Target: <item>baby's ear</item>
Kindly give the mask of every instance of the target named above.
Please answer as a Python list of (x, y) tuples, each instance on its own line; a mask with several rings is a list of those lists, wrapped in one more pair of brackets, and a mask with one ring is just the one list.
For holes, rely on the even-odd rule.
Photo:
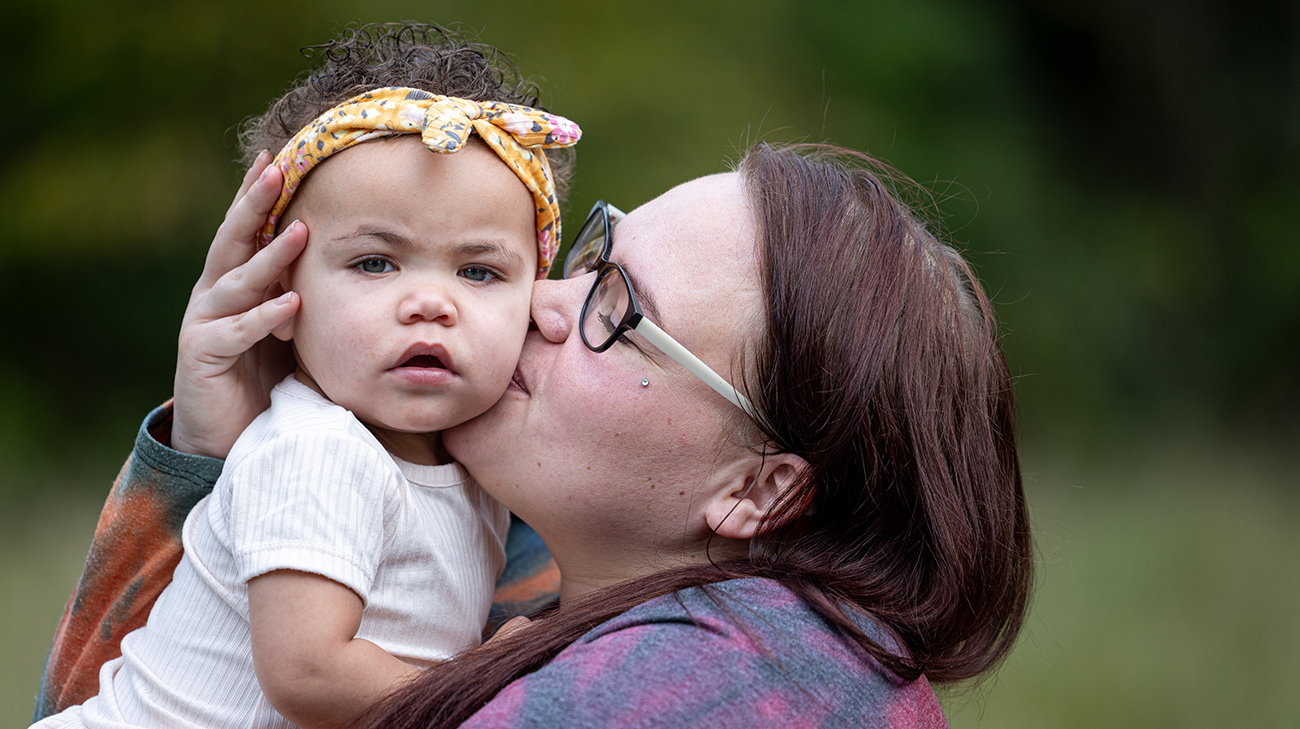
[[(271, 330), (271, 334), (282, 341), (290, 341), (293, 337), (293, 328), (296, 317), (296, 312), (295, 314)], [(277, 282), (272, 285), (268, 300), (272, 300), (286, 291), (290, 291), (288, 277), (288, 273), (286, 272), (281, 274)]]
[(296, 315), (291, 317), (284, 322), (272, 329), (271, 334), (280, 340), (287, 342), (293, 340), (293, 326)]

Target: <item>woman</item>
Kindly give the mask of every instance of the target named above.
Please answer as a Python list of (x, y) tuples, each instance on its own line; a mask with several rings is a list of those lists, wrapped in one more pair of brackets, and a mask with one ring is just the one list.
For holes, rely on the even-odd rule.
[[(734, 173), (688, 182), (629, 214), (610, 236), (605, 209), (595, 211), (566, 267), (567, 279), (536, 284), (531, 331), (511, 390), (489, 413), (446, 434), (445, 445), (487, 491), (536, 528), (561, 570), (559, 607), (528, 625), (433, 670), (374, 710), (370, 726), (569, 726), (944, 725), (928, 681), (949, 682), (980, 676), (1006, 655), (1023, 620), (1031, 571), (1029, 530), (1014, 440), (1010, 379), (999, 349), (990, 305), (957, 252), (935, 240), (863, 155), (829, 148), (775, 149), (759, 144)], [(250, 348), (293, 312), (264, 293), (303, 244), (283, 237), (251, 257), (253, 236), (271, 206), (245, 186), (220, 231), (183, 323), (171, 443), (194, 452), (221, 453), (256, 412), (276, 368)]]
[[(565, 281), (536, 284), (531, 332), (513, 388), (490, 412), (448, 434), (447, 446), (488, 491), (535, 528), (554, 554), (562, 575), (560, 608), (534, 625), (437, 668), (375, 711), (369, 726), (471, 725), (667, 726), (823, 724), (943, 725), (927, 680), (948, 682), (980, 675), (1007, 653), (1023, 617), (1031, 567), (1028, 528), (1014, 443), (1009, 375), (997, 346), (989, 304), (955, 251), (935, 241), (855, 153), (827, 148), (775, 149), (759, 144), (742, 161), (739, 172), (688, 182), (629, 215), (603, 247), (588, 227), (578, 236), (624, 270), (643, 312), (684, 347), (739, 386), (749, 414), (619, 324), (626, 308), (598, 303), (625, 297), (614, 266), (571, 251)], [(630, 336), (603, 353), (592, 351), (619, 335)]]

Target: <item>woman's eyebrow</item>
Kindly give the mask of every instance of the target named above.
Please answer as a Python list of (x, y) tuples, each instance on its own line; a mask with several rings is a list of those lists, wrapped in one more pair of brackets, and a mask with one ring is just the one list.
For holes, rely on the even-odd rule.
[(657, 324), (661, 324), (662, 318), (658, 310), (654, 296), (650, 291), (642, 287), (637, 277), (624, 266), (623, 268), (634, 295), (643, 310), (651, 315), (651, 319)]

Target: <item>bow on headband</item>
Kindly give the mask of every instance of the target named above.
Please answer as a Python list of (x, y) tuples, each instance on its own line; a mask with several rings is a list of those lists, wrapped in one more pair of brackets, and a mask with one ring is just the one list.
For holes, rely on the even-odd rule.
[(550, 167), (544, 154), (532, 150), (571, 146), (579, 140), (582, 131), (572, 121), (533, 108), (498, 102), (480, 102), (461, 98), (436, 95), (414, 88), (390, 87), (365, 92), (325, 112), (309, 124), (282, 148), (274, 162), (283, 174), (283, 188), (260, 235), (263, 245), (274, 237), (276, 225), (307, 173), (324, 159), (355, 144), (380, 137), (419, 133), (425, 146), (435, 153), (455, 153), (465, 145), (471, 133), (476, 133), (523, 182), (532, 195), (535, 205), (539, 260), (537, 278), (546, 277), (560, 243), (560, 219)]

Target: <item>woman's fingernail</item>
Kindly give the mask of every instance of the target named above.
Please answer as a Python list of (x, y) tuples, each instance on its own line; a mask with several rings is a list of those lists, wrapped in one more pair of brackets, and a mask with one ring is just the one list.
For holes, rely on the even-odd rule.
[(284, 234), (286, 235), (294, 233), (300, 222), (296, 219), (289, 224), (289, 226), (285, 229)]
[(273, 166), (268, 165), (260, 174), (257, 182), (260, 184), (264, 182)]
[(283, 306), (289, 304), (291, 300), (292, 296), (292, 292), (287, 292), (278, 297), (275, 301), (275, 305), (279, 306)]

